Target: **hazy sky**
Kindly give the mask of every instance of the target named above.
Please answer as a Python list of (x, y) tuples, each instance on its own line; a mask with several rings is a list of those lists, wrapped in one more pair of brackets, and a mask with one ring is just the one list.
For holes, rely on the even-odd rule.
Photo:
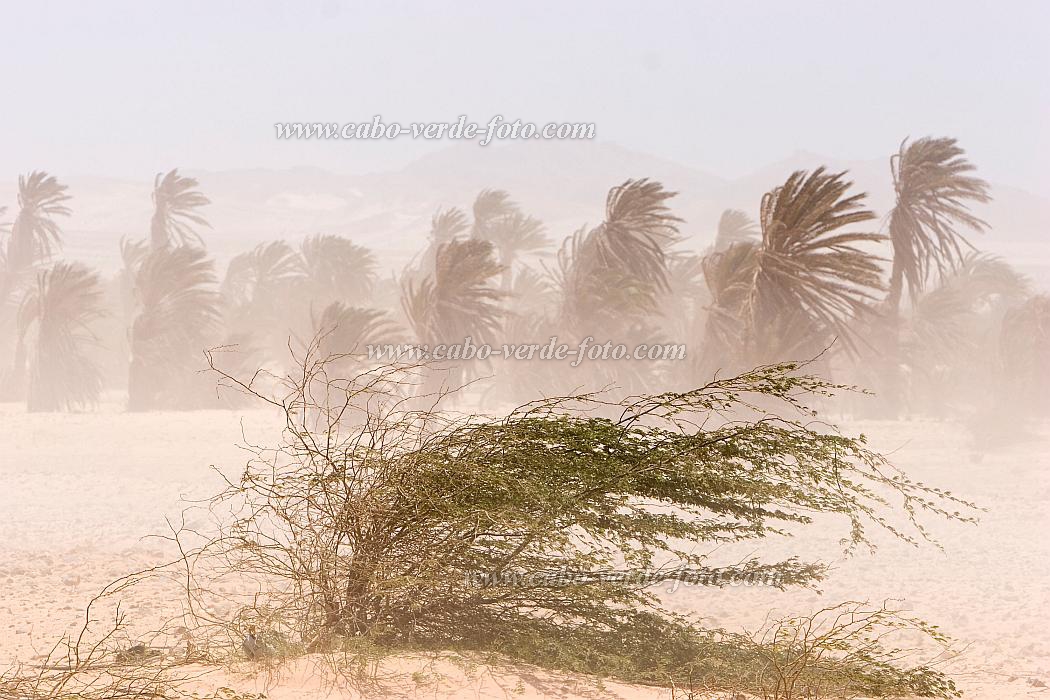
[(988, 178), (1050, 195), (1050, 83), (1050, 2), (775, 2), (659, 3), (617, 2), (352, 3), (327, 2), (6, 2), (0, 32), (0, 176), (41, 167), (58, 174), (100, 174), (142, 177), (173, 166), (204, 169), (314, 165), (348, 173), (394, 169), (436, 146), (407, 138), (375, 143), (276, 141), (273, 124), (279, 121), (361, 121), (378, 114), (390, 121), (454, 120), (460, 113), (482, 122), (497, 113), (527, 121), (594, 121), (600, 138), (726, 176), (738, 176), (801, 149), (848, 158), (887, 157), (905, 135), (956, 135)]

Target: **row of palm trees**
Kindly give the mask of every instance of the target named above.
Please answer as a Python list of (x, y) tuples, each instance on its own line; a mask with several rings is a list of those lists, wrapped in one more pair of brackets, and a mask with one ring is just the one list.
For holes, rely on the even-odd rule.
[(243, 367), (287, 367), (289, 352), (320, 336), (327, 351), (352, 356), (369, 343), (419, 342), (544, 343), (553, 335), (569, 343), (588, 337), (625, 344), (676, 342), (689, 346), (688, 362), (589, 362), (578, 366), (544, 361), (452, 362), (428, 369), (419, 392), (427, 393), (491, 372), (486, 399), (517, 400), (574, 389), (613, 386), (625, 391), (694, 387), (714, 374), (763, 363), (821, 355), (826, 369), (880, 391), (886, 411), (942, 411), (947, 404), (975, 402), (961, 379), (985, 392), (1009, 384), (1034, 394), (1048, 379), (1037, 358), (1050, 346), (1050, 304), (1002, 261), (975, 253), (966, 237), (988, 227), (970, 208), (989, 199), (988, 189), (953, 138), (925, 138), (903, 143), (890, 162), (896, 202), (882, 224), (844, 173), (796, 171), (760, 199), (757, 222), (741, 211), (725, 211), (711, 247), (691, 253), (670, 205), (675, 194), (651, 180), (630, 180), (609, 190), (602, 222), (569, 235), (556, 250), (544, 226), (500, 190), (482, 191), (468, 213), (454, 207), (434, 214), (425, 248), (396, 278), (380, 278), (373, 253), (340, 236), (315, 235), (295, 247), (283, 241), (266, 242), (232, 260), (220, 281), (205, 246), (203, 208), (209, 203), (196, 180), (173, 171), (156, 177), (148, 238), (122, 242), (123, 271), (111, 284), (78, 263), (52, 262), (62, 243), (60, 220), (70, 215), (66, 188), (42, 172), (19, 179), (18, 213), (4, 240), (0, 262), (0, 389), (7, 400), (26, 400), (31, 411), (90, 407), (107, 383), (97, 360), (102, 350), (96, 329), (107, 314), (112, 331), (105, 346), (126, 356), (128, 407), (133, 410), (214, 406), (215, 394), (201, 370), (203, 348), (234, 344)]

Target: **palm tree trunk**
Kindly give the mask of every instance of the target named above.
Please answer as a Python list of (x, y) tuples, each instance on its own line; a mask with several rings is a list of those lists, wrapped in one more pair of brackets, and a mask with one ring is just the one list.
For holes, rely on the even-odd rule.
[(502, 292), (506, 294), (510, 294), (513, 282), (513, 267), (515, 259), (515, 255), (513, 249), (501, 251), (500, 258), (500, 262), (503, 268), (501, 272), (501, 283), (500, 287)]
[(905, 403), (904, 393), (905, 389), (901, 369), (901, 350), (900, 346), (901, 324), (900, 309), (903, 291), (903, 267), (899, 262), (899, 258), (894, 256), (885, 307), (885, 326), (882, 333), (883, 337), (881, 358), (877, 361), (882, 365), (880, 372), (883, 384), (881, 388), (877, 412), (880, 418), (898, 419)]

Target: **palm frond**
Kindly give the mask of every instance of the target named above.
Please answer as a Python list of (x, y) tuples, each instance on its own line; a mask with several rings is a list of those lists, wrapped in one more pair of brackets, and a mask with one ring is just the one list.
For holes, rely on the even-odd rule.
[(628, 181), (611, 189), (607, 197), (605, 219), (593, 235), (594, 254), (604, 267), (621, 270), (640, 281), (653, 286), (656, 291), (665, 290), (667, 286), (665, 257), (668, 249), (679, 237), (677, 224), (682, 220), (671, 214), (666, 202), (677, 194), (665, 190), (660, 182), (641, 179)]
[(396, 339), (398, 327), (385, 310), (349, 306), (339, 302), (333, 302), (323, 310), (319, 317), (314, 320), (314, 337), (321, 337), (320, 348), (323, 357), (356, 355), (364, 353), (368, 344), (392, 343)]
[(33, 171), (28, 175), (19, 177), (18, 195), (19, 211), (14, 222), (7, 250), (7, 266), (10, 274), (28, 269), (38, 262), (48, 260), (61, 244), (61, 230), (55, 217), (70, 216), (71, 210), (65, 203), (72, 198), (66, 193), (67, 187), (45, 172)]
[(489, 237), (487, 229), (492, 222), (514, 213), (518, 210), (517, 205), (506, 191), (490, 189), (485, 189), (479, 193), (474, 202), (472, 209), (474, 220), (472, 235), (487, 240)]
[(332, 301), (357, 302), (371, 295), (376, 279), (376, 259), (369, 249), (341, 236), (317, 234), (304, 240), (300, 249), (307, 277), (311, 299), (328, 303)]
[(193, 381), (197, 370), (201, 368), (202, 351), (216, 343), (221, 312), (213, 265), (203, 249), (189, 246), (155, 248), (141, 263), (136, 276), (136, 293), (139, 312), (132, 326), (131, 337), (132, 359), (129, 378), (129, 409), (136, 410), (164, 407), (185, 407), (200, 399), (193, 394)]
[(438, 210), (433, 216), (431, 220), (430, 239), (432, 244), (439, 245), (449, 242), (461, 233), (465, 232), (470, 227), (466, 216), (459, 208), (453, 208)]
[(988, 225), (970, 211), (970, 204), (990, 201), (987, 182), (970, 174), (976, 169), (967, 159), (955, 139), (926, 137), (909, 144), (906, 138), (890, 161), (897, 203), (889, 216), (889, 233), (893, 251), (893, 271), (891, 279), (892, 304), (899, 303), (900, 288), (903, 280), (913, 298), (924, 289), (932, 268), (942, 272), (956, 266), (963, 258), (964, 248), (972, 247), (958, 228), (982, 232)]
[(746, 213), (738, 210), (726, 209), (719, 219), (714, 246), (714, 252), (720, 252), (735, 244), (757, 241), (759, 235), (759, 231), (756, 225)]
[(103, 293), (98, 274), (77, 263), (57, 263), (53, 267), (38, 274), (36, 284), (24, 299), (19, 316), (19, 337), (30, 347), (27, 407), (29, 411), (54, 411), (88, 407), (98, 402), (102, 386), (101, 372), (89, 353), (99, 343), (91, 324), (104, 316)]
[(492, 280), (503, 269), (494, 258), (492, 243), (472, 238), (464, 240), (453, 240), (438, 249), (434, 273), (418, 283), (408, 279), (403, 287), (402, 300), (403, 308), (419, 340), (425, 343), (459, 343), (469, 336), (476, 342), (492, 342), (501, 324), (503, 312), (500, 303), (505, 295), (492, 284)]
[(762, 237), (754, 272), (754, 280), (745, 311), (749, 333), (755, 350), (765, 352), (784, 344), (772, 332), (775, 319), (786, 314), (800, 313), (824, 334), (841, 338), (847, 350), (855, 349), (852, 321), (869, 310), (877, 292), (883, 289), (879, 258), (859, 246), (884, 240), (884, 235), (866, 232), (841, 231), (846, 227), (871, 221), (876, 215), (863, 206), (866, 194), (847, 195), (852, 183), (844, 179), (845, 173), (827, 173), (821, 167), (811, 173), (797, 171), (781, 186), (763, 196), (760, 223)]
[(197, 190), (199, 183), (195, 178), (180, 176), (176, 168), (165, 174), (158, 173), (155, 177), (153, 194), (154, 212), (151, 222), (150, 233), (151, 247), (156, 248), (194, 244), (203, 245), (203, 241), (193, 226), (211, 227), (198, 210), (211, 202), (205, 195)]

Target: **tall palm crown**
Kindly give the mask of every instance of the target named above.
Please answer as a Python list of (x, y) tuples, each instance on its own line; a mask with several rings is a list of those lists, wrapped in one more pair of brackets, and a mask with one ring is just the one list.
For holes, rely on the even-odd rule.
[(476, 199), (473, 206), (474, 222), (472, 229), (472, 237), (493, 242), (500, 263), (504, 268), (501, 279), (501, 290), (509, 294), (513, 283), (514, 266), (521, 254), (540, 250), (550, 244), (550, 239), (546, 236), (543, 223), (534, 217), (524, 214), (504, 190), (483, 190)]
[(474, 219), (472, 230), (472, 236), (486, 240), (490, 238), (489, 229), (490, 225), (502, 218), (518, 211), (518, 207), (507, 192), (502, 190), (485, 189), (480, 192), (476, 198), (472, 208), (472, 212)]
[(35, 171), (26, 176), (20, 176), (18, 197), (19, 211), (12, 228), (6, 256), (8, 271), (12, 273), (27, 269), (37, 262), (50, 258), (61, 243), (61, 230), (54, 217), (70, 215), (71, 210), (65, 203), (71, 198), (66, 192), (67, 187), (43, 171)]
[(35, 286), (31, 288), (23, 302), (19, 315), (19, 339), (30, 346), (27, 406), (29, 411), (50, 411), (87, 407), (97, 403), (102, 387), (101, 373), (89, 353), (99, 342), (90, 325), (104, 316), (103, 290), (97, 274), (80, 264), (58, 263), (53, 268), (40, 272)]
[(304, 281), (306, 275), (303, 260), (296, 250), (284, 241), (275, 241), (259, 245), (251, 251), (238, 255), (230, 261), (222, 286), (222, 293), (227, 302), (238, 309), (239, 315), (249, 322), (255, 322), (270, 318), (268, 314)]
[(150, 226), (150, 242), (153, 249), (165, 248), (173, 245), (204, 244), (199, 235), (193, 226), (209, 227), (208, 222), (197, 212), (200, 208), (210, 203), (209, 199), (196, 189), (199, 184), (195, 178), (180, 176), (176, 168), (165, 174), (156, 174), (153, 193), (154, 211)]
[(370, 296), (376, 281), (376, 261), (372, 252), (367, 248), (356, 244), (346, 238), (333, 235), (314, 235), (304, 240), (300, 250), (307, 279), (310, 298), (326, 304), (337, 300), (360, 305), (362, 298)]
[(492, 284), (492, 279), (501, 272), (501, 267), (494, 257), (492, 244), (478, 239), (453, 240), (439, 248), (434, 272), (417, 285), (409, 279), (403, 289), (402, 306), (419, 340), (425, 343), (459, 343), (469, 336), (476, 342), (492, 342), (501, 324), (503, 313), (500, 302), (505, 295)]
[(932, 268), (943, 271), (958, 264), (968, 243), (958, 230), (959, 226), (978, 232), (986, 229), (986, 224), (969, 210), (969, 203), (990, 201), (987, 182), (970, 174), (976, 169), (964, 156), (955, 139), (926, 137), (909, 144), (906, 139), (890, 161), (897, 203), (889, 216), (889, 233), (893, 251), (893, 258), (888, 303), (894, 316), (899, 312), (901, 295), (905, 283), (913, 298), (924, 289)]
[(398, 329), (397, 324), (389, 318), (389, 314), (384, 310), (346, 305), (340, 302), (334, 302), (323, 310), (319, 317), (313, 319), (313, 337), (319, 338), (319, 348), (323, 357), (354, 355), (361, 355), (365, 353), (367, 344), (390, 343), (395, 341)]
[(847, 195), (852, 183), (844, 179), (845, 173), (827, 173), (820, 167), (813, 172), (795, 171), (783, 185), (762, 196), (760, 218), (761, 240), (754, 263), (753, 279), (744, 314), (753, 351), (764, 353), (783, 344), (775, 334), (786, 329), (783, 321), (793, 318), (788, 327), (800, 328), (799, 321), (821, 332), (842, 338), (848, 350), (853, 348), (853, 333), (849, 322), (868, 310), (876, 292), (882, 289), (880, 260), (857, 245), (885, 240), (879, 233), (841, 231), (845, 227), (871, 221), (876, 215), (862, 205), (866, 194)]
[(657, 294), (668, 290), (668, 248), (678, 240), (678, 218), (671, 214), (666, 202), (677, 193), (667, 192), (659, 182), (643, 179), (627, 181), (611, 189), (607, 196), (605, 220), (589, 232), (582, 228), (563, 247), (559, 254), (559, 279), (564, 298), (563, 315), (568, 326), (576, 326), (589, 319), (596, 322), (613, 317), (655, 311)]
[(544, 224), (534, 217), (526, 215), (517, 210), (494, 221), (490, 221), (484, 228), (484, 240), (488, 240), (494, 245), (499, 262), (504, 268), (501, 277), (501, 289), (506, 293), (510, 293), (513, 282), (514, 269), (520, 255), (540, 250), (549, 245), (550, 239), (546, 236)]
[(758, 230), (755, 224), (745, 212), (728, 208), (722, 214), (718, 223), (714, 247), (714, 252), (720, 252), (737, 243), (754, 242), (758, 237)]

